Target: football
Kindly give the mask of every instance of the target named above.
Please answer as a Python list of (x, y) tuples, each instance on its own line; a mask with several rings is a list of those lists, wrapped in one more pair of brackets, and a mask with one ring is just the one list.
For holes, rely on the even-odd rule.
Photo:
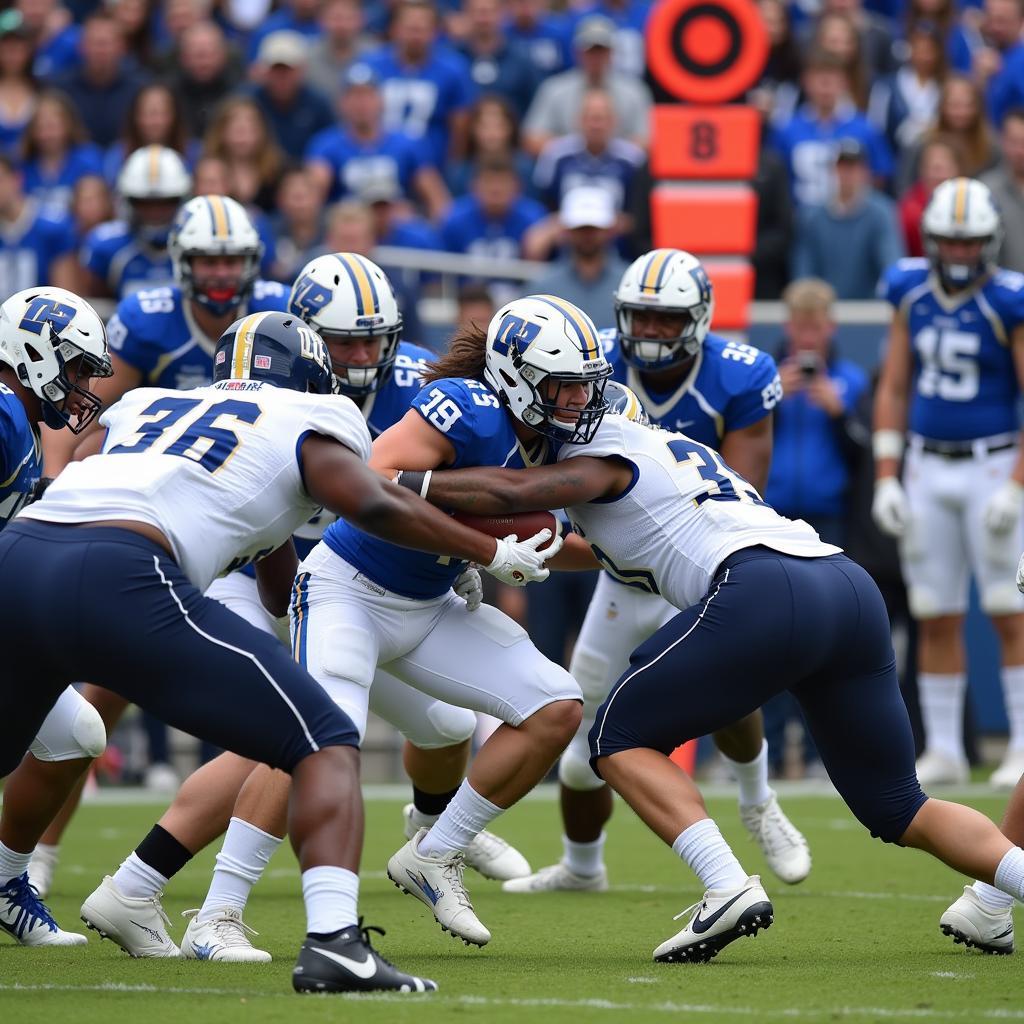
[[(492, 537), (502, 539), (515, 533), (520, 541), (527, 539), (544, 529), (552, 530), (552, 538), (560, 534), (560, 523), (551, 511), (539, 511), (506, 515), (482, 516), (459, 512), (454, 513), (454, 518), (459, 522)], [(542, 551), (551, 544), (550, 539), (538, 549)]]

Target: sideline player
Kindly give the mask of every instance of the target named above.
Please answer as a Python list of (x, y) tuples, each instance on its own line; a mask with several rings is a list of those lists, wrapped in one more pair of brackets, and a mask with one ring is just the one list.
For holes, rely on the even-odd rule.
[[(882, 597), (867, 573), (802, 522), (781, 517), (711, 449), (683, 435), (654, 429), (620, 415), (606, 416), (592, 438), (560, 447), (557, 464), (518, 471), (488, 468), (401, 474), (399, 482), (443, 507), (492, 516), (541, 507), (566, 508), (573, 526), (599, 559), (660, 593), (681, 611), (634, 652), (629, 666), (598, 712), (590, 735), (592, 766), (701, 879), (707, 890), (682, 930), (653, 951), (658, 962), (707, 961), (729, 942), (772, 924), (773, 908), (757, 876), (748, 876), (710, 818), (694, 783), (667, 756), (680, 741), (706, 734), (762, 705), (770, 697), (788, 688), (800, 703), (827, 770), (852, 812), (875, 836), (926, 851), (955, 869), (987, 881), (1017, 898), (1024, 896), (1024, 850), (1015, 846), (985, 816), (970, 808), (925, 797), (915, 776), (913, 736), (896, 675), (888, 617)], [(538, 326), (532, 312), (516, 302), (498, 313), (488, 335), (488, 356), (507, 368), (499, 387), (509, 403), (540, 398), (528, 380)], [(560, 414), (567, 425), (584, 411), (585, 396), (576, 391)]]
[(149, 145), (133, 151), (117, 175), (116, 190), (122, 209), (120, 218), (96, 226), (85, 236), (79, 258), (85, 276), (80, 287), (85, 294), (123, 299), (132, 292), (171, 284), (173, 280), (168, 244), (171, 228), (179, 207), (188, 197), (191, 187), (191, 178), (181, 157), (172, 149), (157, 145)]
[[(990, 779), (998, 787), (1014, 787), (1024, 771), (1024, 600), (1011, 583), (1013, 568), (1024, 541), (1024, 449), (1020, 444), (1020, 382), (1024, 377), (1024, 276), (995, 266), (1003, 228), (989, 189), (980, 181), (957, 177), (937, 187), (921, 219), (928, 258), (901, 260), (885, 274), (883, 293), (894, 309), (888, 347), (876, 395), (874, 449), (877, 465), (873, 515), (881, 530), (898, 538), (911, 611), (920, 623), (919, 686), (926, 745), (916, 770), (923, 785), (967, 781), (968, 766), (963, 744), (963, 717), (966, 683), (963, 631), (970, 573), (977, 582), (981, 605), (999, 635), (1002, 657), (1001, 678), (1010, 726), (1008, 754)], [(900, 483), (900, 461), (906, 447), (906, 461)]]
[[(289, 777), (226, 752), (192, 775), (156, 826), (114, 874), (86, 899), (82, 912), (87, 919), (102, 914), (109, 935), (134, 956), (178, 956), (216, 961), (267, 962), (271, 954), (253, 947), (242, 919), (249, 894), (285, 835)], [(418, 391), (427, 351), (401, 341), (402, 319), (385, 273), (371, 261), (355, 254), (337, 253), (315, 258), (301, 272), (292, 291), (290, 310), (324, 337), (339, 391), (360, 405), (372, 437), (405, 415)], [(414, 802), (403, 811), (407, 835), (434, 822), (463, 779), (477, 716), (416, 691), (380, 670), (370, 691), (370, 709), (399, 729), (407, 739), (404, 760), (413, 785)], [(167, 931), (159, 897), (171, 877), (226, 828), (226, 834), (208, 894), (188, 926), (179, 950)], [(244, 570), (216, 579), (207, 592), (257, 627), (273, 633), (276, 624), (260, 601), (254, 576)], [(467, 862), (487, 877), (503, 879), (529, 873), (529, 866), (518, 852), (492, 833), (482, 833), (467, 853)], [(310, 553), (333, 516), (322, 514), (296, 532), (295, 544), (301, 558)], [(472, 609), (483, 598), (477, 571), (470, 568), (454, 584)]]
[[(772, 412), (782, 393), (773, 358), (750, 346), (709, 333), (714, 305), (712, 286), (699, 259), (682, 250), (658, 249), (639, 257), (624, 273), (614, 296), (618, 329), (602, 332), (602, 342), (619, 378), (631, 388), (655, 424), (682, 432), (715, 449), (761, 492), (767, 480), (772, 450)], [(629, 653), (678, 612), (672, 605), (631, 581), (606, 570), (599, 578), (569, 668), (584, 692), (584, 720), (559, 763), (564, 858), (530, 876), (504, 883), (504, 891), (605, 890), (608, 884), (603, 855), (605, 826), (613, 811), (611, 789), (590, 769), (588, 734), (598, 708), (628, 663)], [(740, 816), (745, 827), (758, 842), (772, 870), (787, 884), (803, 881), (812, 865), (806, 840), (783, 813), (768, 782), (768, 760), (761, 713), (759, 709), (742, 721), (715, 733), (715, 741), (739, 783)]]
[[(357, 729), (275, 640), (201, 593), (218, 574), (254, 560), (269, 607), (287, 600), (257, 564), (323, 506), (396, 541), (481, 563), (505, 582), (547, 578), (538, 546), (551, 536), (546, 530), (522, 543), (485, 537), (388, 484), (364, 465), (371, 445), (364, 421), (352, 402), (332, 395), (333, 375), (322, 338), (291, 314), (268, 313), (245, 316), (224, 334), (214, 359), (216, 384), (184, 394), (162, 389), (138, 389), (102, 416), (107, 431), (102, 454), (71, 466), (0, 535), (0, 616), (20, 638), (0, 685), (7, 737), (0, 775), (9, 773), (68, 680), (86, 676), (155, 711), (174, 726), (293, 774), (289, 827), (302, 870), (309, 921), (292, 982), (298, 991), (430, 990), (435, 983), (402, 974), (376, 954), (357, 918), (358, 862), (362, 839), (362, 804), (358, 780)], [(66, 623), (63, 644), (52, 644), (53, 621)]]
[[(41, 287), (18, 292), (0, 305), (0, 530), (43, 490), (39, 424), (79, 434), (100, 411), (99, 399), (90, 391), (91, 381), (111, 374), (103, 323), (88, 302), (61, 288)], [(86, 936), (61, 930), (29, 881), (28, 861), (38, 835), (37, 816), (55, 813), (66, 790), (105, 748), (106, 733), (98, 712), (70, 685), (48, 713), (20, 766), (7, 778), (0, 817), (0, 927), (24, 946), (84, 944)]]

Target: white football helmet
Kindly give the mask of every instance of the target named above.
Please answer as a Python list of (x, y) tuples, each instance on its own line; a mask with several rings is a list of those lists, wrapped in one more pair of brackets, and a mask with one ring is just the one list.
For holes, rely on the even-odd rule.
[[(14, 369), (20, 382), (41, 400), (43, 419), (54, 430), (67, 425), (75, 435), (80, 433), (100, 411), (101, 403), (97, 396), (79, 383), (94, 377), (110, 377), (112, 371), (103, 321), (87, 301), (64, 289), (53, 287), (24, 289), (9, 298), (0, 306), (0, 361)], [(67, 400), (72, 394), (78, 397), (75, 416), (67, 407)]]
[[(175, 278), (185, 295), (218, 316), (231, 312), (248, 299), (257, 276), (263, 252), (263, 244), (245, 209), (234, 199), (219, 194), (193, 197), (180, 208), (171, 230), (168, 246)], [(244, 257), (244, 267), (239, 285), (228, 293), (201, 291), (195, 283), (190, 259), (198, 255), (238, 255)]]
[[(613, 369), (603, 354), (597, 329), (588, 315), (568, 301), (551, 295), (532, 295), (510, 302), (495, 314), (487, 329), (484, 376), (514, 417), (539, 433), (560, 442), (586, 444), (592, 439), (608, 407), (603, 392)], [(563, 386), (584, 383), (589, 389), (589, 400), (581, 410), (560, 404)], [(552, 393), (550, 382), (557, 385)]]
[[(703, 265), (695, 256), (682, 250), (662, 248), (654, 250), (638, 258), (624, 272), (614, 296), (616, 320), (623, 357), (630, 364), (646, 372), (666, 369), (686, 361), (698, 352), (709, 330), (714, 310), (713, 290)], [(688, 319), (680, 335), (667, 339), (645, 338), (636, 335), (633, 329), (633, 312), (650, 310), (672, 316), (684, 316)]]
[(191, 190), (191, 177), (180, 155), (170, 148), (157, 145), (148, 145), (134, 151), (125, 162), (117, 178), (117, 191), (127, 207), (126, 213), (134, 235), (145, 243), (160, 248), (166, 247), (170, 228), (174, 218), (173, 213), (165, 222), (155, 223), (141, 218), (140, 204), (153, 203), (172, 203), (179, 204), (185, 200)]
[[(921, 226), (925, 249), (932, 266), (945, 283), (957, 289), (964, 288), (983, 275), (992, 271), (995, 267), (1003, 235), (1001, 217), (990, 189), (979, 180), (963, 177), (946, 180), (936, 187), (922, 217)], [(940, 259), (939, 242), (945, 240), (979, 240), (984, 242), (978, 261), (974, 265), (947, 263)]]
[(353, 397), (362, 397), (380, 389), (391, 376), (404, 323), (391, 283), (383, 270), (372, 261), (360, 254), (340, 252), (316, 257), (304, 267), (293, 285), (289, 301), (289, 311), (314, 328), (328, 344), (331, 340), (381, 339), (377, 362), (369, 365), (347, 364), (332, 360), (338, 392)]
[(614, 380), (609, 380), (604, 394), (608, 405), (608, 414), (622, 415), (631, 420), (646, 426), (651, 426), (651, 421), (642, 403), (634, 391), (624, 384)]

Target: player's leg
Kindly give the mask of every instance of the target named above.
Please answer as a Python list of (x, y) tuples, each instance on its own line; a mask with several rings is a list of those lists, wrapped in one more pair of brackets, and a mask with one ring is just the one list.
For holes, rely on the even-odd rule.
[[(76, 601), (75, 644), (67, 654), (88, 678), (93, 678), (157, 714), (173, 726), (249, 758), (291, 771), (293, 782), (288, 828), (300, 863), (307, 914), (307, 935), (292, 982), (299, 990), (385, 989), (419, 991), (431, 986), (397, 971), (374, 953), (357, 923), (358, 863), (362, 842), (362, 803), (358, 780), (358, 735), (351, 722), (292, 659), (280, 643), (198, 592), (160, 548), (136, 536), (107, 528), (76, 529), (30, 525), (42, 548), (65, 547), (67, 555), (53, 560), (63, 579), (87, 579), (106, 595), (101, 609)], [(120, 643), (110, 643), (110, 622), (117, 622)]]
[[(988, 883), (976, 881), (972, 885), (964, 887), (964, 892), (940, 917), (940, 928), (943, 933), (953, 938), (955, 943), (977, 948), (987, 953), (1009, 954), (1014, 952), (1013, 897)], [(1019, 847), (1024, 847), (1024, 780), (1020, 780), (1012, 793), (1000, 829), (1008, 839)]]
[(390, 859), (388, 870), (395, 883), (427, 904), (443, 927), (467, 942), (483, 945), (491, 936), (476, 917), (462, 883), (463, 855), (478, 833), (541, 780), (572, 737), (581, 719), (580, 689), (569, 674), (543, 657), (535, 648), (522, 628), (488, 604), (470, 613), (461, 600), (450, 594), (435, 605), (434, 623), (427, 636), (417, 646), (384, 667), (410, 685), (448, 703), (491, 714), (504, 722), (477, 753), (467, 778), (430, 831), (420, 833)]
[[(44, 899), (50, 889), (59, 859), (59, 848), (63, 835), (77, 810), (88, 778), (88, 769), (78, 777), (60, 808), (50, 821), (35, 847), (29, 869), (30, 879)], [(82, 697), (97, 710), (104, 727), (106, 735), (110, 736), (129, 704), (122, 697), (100, 687), (85, 682), (80, 691)]]
[(1014, 580), (1017, 561), (1024, 546), (1024, 522), (1020, 518), (1004, 532), (993, 532), (985, 524), (985, 507), (992, 494), (992, 481), (1008, 478), (1017, 459), (1016, 448), (970, 460), (974, 481), (968, 497), (967, 523), (971, 565), (977, 583), (982, 609), (990, 618), (999, 638), (1001, 654), (1001, 680), (1009, 726), (1009, 741), (1003, 762), (990, 777), (993, 785), (1007, 789), (1014, 788), (1024, 773), (1024, 596), (1017, 590)]
[[(405, 738), (403, 753), (404, 768), (413, 786), (413, 802), (402, 809), (406, 839), (411, 839), (419, 829), (431, 827), (455, 796), (465, 776), (477, 720), (474, 712), (439, 701), (410, 687), (384, 670), (377, 669), (370, 693), (370, 709), (399, 730)], [(477, 835), (465, 852), (466, 863), (487, 878), (502, 881), (530, 875), (529, 864), (518, 850), (492, 832), (485, 830)]]
[(965, 499), (971, 481), (963, 478), (968, 460), (952, 460), (910, 449), (903, 478), (910, 510), (908, 526), (899, 548), (910, 608), (919, 625), (918, 683), (926, 747), (916, 767), (922, 785), (965, 782), (969, 775), (963, 740), (963, 716), (967, 682), (963, 641), (963, 617), (967, 607), (969, 531), (965, 524)]

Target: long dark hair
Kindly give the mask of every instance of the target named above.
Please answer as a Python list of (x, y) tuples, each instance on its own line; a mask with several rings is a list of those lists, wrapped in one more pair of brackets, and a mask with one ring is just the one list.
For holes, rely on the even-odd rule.
[(484, 380), (485, 355), (486, 351), (486, 329), (472, 323), (459, 327), (451, 338), (447, 351), (437, 359), (427, 364), (427, 371), (421, 380), (424, 385), (430, 384), (446, 378), (467, 378)]

